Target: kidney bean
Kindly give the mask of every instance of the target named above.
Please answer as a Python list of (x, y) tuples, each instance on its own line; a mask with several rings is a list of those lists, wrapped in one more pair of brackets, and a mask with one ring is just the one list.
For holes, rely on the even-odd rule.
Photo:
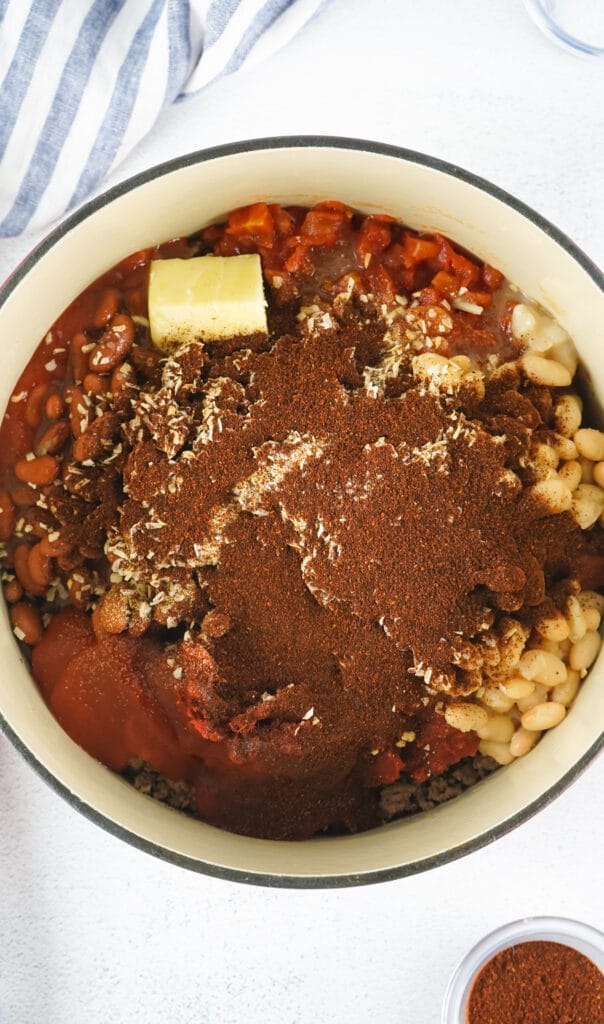
[(41, 422), (45, 403), (50, 387), (50, 383), (42, 383), (33, 388), (27, 400), (25, 414), (25, 419), (28, 425), (33, 428), (38, 428)]
[(19, 639), (30, 646), (34, 646), (40, 642), (43, 636), (43, 630), (38, 610), (34, 606), (27, 602), (23, 601), (16, 604), (10, 609), (10, 619), (13, 630), (17, 635)]
[(98, 459), (106, 450), (106, 443), (110, 441), (119, 429), (120, 421), (114, 413), (106, 412), (96, 419), (80, 437), (74, 442), (73, 451), (74, 459), (81, 462), (91, 459)]
[(22, 507), (26, 507), (34, 504), (37, 499), (36, 491), (24, 484), (11, 487), (11, 496), (15, 505)]
[(44, 538), (54, 529), (55, 523), (54, 517), (49, 511), (35, 507), (31, 507), (26, 510), (24, 517), (26, 526), (25, 532), (40, 539)]
[(50, 455), (43, 455), (32, 459), (20, 459), (15, 463), (14, 472), (18, 479), (26, 483), (30, 483), (36, 486), (43, 486), (51, 484), (56, 478), (58, 473), (59, 467), (57, 459)]
[[(41, 553), (48, 557), (60, 558), (68, 555), (73, 549), (73, 544), (67, 540), (60, 537), (60, 534), (54, 539), (54, 533), (50, 533), (41, 539), (39, 545)], [(53, 532), (59, 533), (58, 530)]]
[(30, 593), (36, 596), (42, 596), (46, 588), (35, 582), (31, 575), (29, 567), (29, 558), (30, 548), (28, 544), (20, 544), (15, 547), (13, 554), (13, 558), (16, 575), (23, 588)]
[(129, 363), (125, 362), (116, 367), (113, 371), (111, 378), (111, 385), (110, 390), (114, 395), (123, 391), (129, 384), (134, 383), (135, 375), (133, 368)]
[(71, 430), (74, 438), (78, 438), (87, 428), (89, 419), (90, 405), (89, 401), (80, 387), (74, 387), (72, 391), (71, 399), (69, 405), (70, 410), (69, 414)]
[(109, 328), (102, 336), (97, 346), (90, 356), (89, 365), (91, 371), (107, 372), (112, 370), (121, 362), (131, 349), (135, 335), (135, 327), (131, 318), (124, 314), (117, 314), (113, 319)]
[(47, 397), (45, 408), (45, 414), (48, 420), (58, 420), (63, 415), (64, 409), (64, 402), (62, 397), (57, 393), (53, 393)]
[(71, 343), (71, 354), (73, 378), (76, 383), (82, 382), (88, 370), (88, 366), (91, 341), (84, 333), (79, 333), (73, 336)]
[(83, 381), (83, 387), (86, 392), (90, 394), (99, 395), (103, 394), (106, 390), (106, 384), (102, 377), (94, 373), (87, 373)]
[(58, 454), (63, 448), (70, 436), (70, 427), (66, 421), (62, 420), (52, 423), (42, 435), (35, 446), (34, 451), (37, 456)]
[(15, 521), (15, 505), (10, 495), (5, 491), (0, 491), (0, 541), (8, 541), (11, 537), (14, 529)]
[(4, 596), (7, 603), (13, 604), (20, 600), (23, 595), (23, 588), (16, 577), (5, 584), (4, 589)]
[(102, 295), (94, 315), (93, 322), (94, 327), (101, 328), (107, 324), (118, 311), (120, 304), (120, 294), (118, 290), (114, 288), (108, 288)]
[(162, 355), (159, 351), (146, 348), (142, 346), (135, 345), (132, 349), (130, 357), (136, 368), (147, 378), (151, 378), (155, 373)]
[(30, 549), (28, 559), (28, 567), (31, 577), (36, 585), (44, 589), (48, 587), (52, 577), (52, 567), (50, 558), (43, 553), (40, 549), (40, 544), (37, 544)]

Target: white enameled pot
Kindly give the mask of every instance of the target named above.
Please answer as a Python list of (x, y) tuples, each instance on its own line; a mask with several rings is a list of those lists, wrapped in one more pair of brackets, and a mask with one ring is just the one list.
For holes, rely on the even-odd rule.
[[(602, 325), (604, 321), (604, 277), (573, 243), (534, 212), (489, 183), (436, 159), (375, 143), (333, 138), (275, 138), (239, 143), (193, 154), (154, 168), (122, 184), (83, 207), (54, 232), (27, 258), (0, 291), (0, 332), (3, 368), (0, 384), (0, 413), (4, 410), (15, 381), (42, 336), (68, 303), (99, 275), (132, 251), (196, 230), (237, 207), (258, 200), (309, 204), (334, 197), (362, 210), (387, 212), (416, 229), (441, 232), (502, 270), (508, 278), (552, 313), (574, 338), (600, 404), (604, 404), (604, 375), (602, 371)], [(454, 800), (427, 813), (362, 834), (290, 843), (243, 838), (195, 821), (144, 797), (85, 753), (64, 734), (41, 699), (9, 627), (6, 608), (0, 608), (0, 712), (4, 730), (39, 773), (76, 808), (114, 834), (171, 862), (210, 874), (259, 884), (304, 887), (360, 884), (416, 873), (469, 853), (523, 822), (564, 789), (592, 760), (604, 742), (604, 661), (601, 655), (567, 719), (541, 741), (533, 751)]]

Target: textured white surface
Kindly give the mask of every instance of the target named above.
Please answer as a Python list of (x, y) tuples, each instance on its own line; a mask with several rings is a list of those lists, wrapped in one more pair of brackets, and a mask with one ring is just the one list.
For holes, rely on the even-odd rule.
[[(465, 951), (487, 931), (508, 920), (531, 914), (563, 914), (604, 927), (604, 898), (601, 881), (603, 758), (558, 800), (521, 829), (475, 855), (422, 876), (360, 890), (302, 893), (253, 889), (189, 874), (134, 851), (75, 814), (36, 777), (5, 740), (0, 739), (0, 1020), (5, 1024), (65, 1024), (78, 1023), (190, 1024), (357, 1024), (377, 1020), (435, 1024), (449, 973)], [(169, 112), (114, 180), (189, 150), (241, 138), (278, 134), (328, 133), (380, 139), (443, 157), (490, 178), (539, 210), (571, 235), (597, 263), (604, 263), (604, 205), (602, 201), (604, 67), (575, 59), (552, 47), (527, 18), (520, 0), (421, 0), (333, 0), (330, 8), (281, 54), (248, 75), (225, 80)], [(5, 242), (0, 248), (1, 280), (38, 239)]]

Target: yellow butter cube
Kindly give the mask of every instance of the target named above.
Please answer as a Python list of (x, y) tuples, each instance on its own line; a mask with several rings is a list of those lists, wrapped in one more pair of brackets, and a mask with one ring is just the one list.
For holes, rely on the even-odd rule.
[(191, 341), (208, 341), (267, 332), (266, 305), (263, 288), (261, 262), (258, 254), (223, 257), (210, 255), (188, 259), (155, 260), (151, 262), (148, 299), (150, 328), (152, 341), (157, 348), (168, 351)]

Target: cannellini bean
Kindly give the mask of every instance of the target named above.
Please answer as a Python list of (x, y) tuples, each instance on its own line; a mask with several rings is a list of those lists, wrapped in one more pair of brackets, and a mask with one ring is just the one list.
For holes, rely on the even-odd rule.
[(558, 470), (558, 476), (564, 483), (572, 493), (582, 481), (582, 467), (579, 461), (573, 459), (563, 464)]
[(515, 757), (521, 757), (528, 753), (535, 745), (541, 735), (540, 731), (526, 729), (521, 726), (514, 734), (510, 742), (509, 746), (511, 754)]
[(436, 353), (427, 352), (413, 358), (412, 362), (413, 374), (421, 378), (426, 378), (444, 386), (454, 385), (461, 381), (463, 374), (462, 368), (456, 363)]
[(549, 639), (543, 638), (539, 638), (539, 649), (546, 651), (554, 655), (559, 658), (560, 656), (560, 644), (556, 641)]
[(571, 384), (572, 375), (565, 365), (554, 359), (549, 359), (531, 352), (525, 352), (519, 361), (520, 365), (528, 379), (537, 384), (550, 387), (565, 387)]
[(522, 716), (521, 723), (522, 727), (530, 731), (541, 731), (553, 728), (562, 722), (566, 714), (566, 709), (564, 705), (558, 702), (548, 701), (537, 705), (526, 711)]
[(601, 636), (596, 630), (588, 630), (584, 636), (571, 646), (569, 658), (570, 667), (574, 670), (580, 672), (586, 670), (592, 665), (596, 658), (600, 649), (601, 643)]
[(598, 630), (600, 625), (601, 619), (600, 612), (595, 608), (591, 607), (583, 608), (583, 614), (587, 630)]
[(510, 751), (509, 744), (490, 740), (481, 740), (478, 750), (484, 755), (491, 757), (501, 765), (508, 765), (515, 759)]
[(481, 739), (505, 743), (509, 742), (514, 732), (514, 724), (510, 718), (506, 715), (497, 713), (489, 716), (485, 724), (476, 730)]
[(604, 614), (604, 595), (592, 590), (583, 590), (578, 593), (576, 598), (583, 611), (588, 608), (593, 608), (597, 609), (600, 615)]
[(565, 680), (567, 675), (566, 664), (558, 657), (549, 651), (539, 648), (525, 651), (519, 661), (519, 672), (525, 678), (547, 687), (552, 687)]
[(559, 457), (554, 447), (547, 444), (537, 443), (534, 448), (532, 458), (536, 464), (546, 468), (555, 470), (559, 462)]
[(515, 700), (530, 696), (535, 689), (535, 685), (532, 681), (516, 676), (507, 679), (502, 683), (498, 684), (505, 695)]
[(567, 461), (576, 459), (579, 453), (577, 448), (573, 440), (557, 433), (551, 442), (551, 446), (555, 451), (559, 459)]
[(569, 668), (567, 676), (567, 680), (553, 688), (551, 692), (551, 696), (552, 700), (560, 703), (567, 707), (573, 702), (578, 691), (580, 680), (580, 672)]
[(593, 483), (593, 469), (594, 465), (591, 461), (580, 456), (578, 460), (581, 466), (582, 473), (581, 480), (582, 483)]
[(541, 684), (536, 684), (533, 693), (526, 698), (522, 698), (517, 701), (517, 707), (521, 714), (546, 700), (548, 692), (547, 688)]
[(554, 410), (554, 423), (558, 432), (568, 438), (573, 438), (575, 434), (580, 427), (582, 418), (582, 403), (580, 398), (574, 394), (565, 394), (557, 400)]
[(576, 349), (574, 343), (566, 333), (562, 332), (565, 337), (553, 346), (550, 353), (550, 358), (565, 367), (571, 378), (574, 377), (578, 363), (578, 359)]
[[(535, 337), (538, 331), (538, 313), (534, 308), (524, 303), (517, 303), (513, 308), (511, 320), (511, 329), (513, 337), (518, 341), (531, 344), (531, 341), (535, 342)], [(545, 348), (551, 347), (551, 342), (545, 341)]]
[(486, 686), (480, 695), (480, 700), (482, 704), (494, 711), (503, 712), (509, 711), (514, 704), (514, 700), (501, 691), (497, 686)]
[(573, 494), (563, 481), (557, 476), (539, 481), (528, 489), (526, 493), (536, 498), (543, 503), (549, 514), (558, 514), (571, 508), (573, 499)]
[(488, 720), (488, 715), (485, 709), (474, 703), (470, 702), (457, 702), (447, 706), (444, 715), (445, 719), (450, 726), (463, 732), (467, 732), (473, 730), (478, 731), (480, 736), (480, 729), (484, 727)]
[(593, 466), (592, 475), (594, 483), (603, 488), (604, 488), (604, 461), (599, 461)]
[(587, 628), (582, 608), (578, 598), (574, 596), (569, 597), (566, 606), (566, 617), (569, 624), (569, 638), (573, 644), (584, 636)]
[(452, 356), (450, 361), (460, 367), (464, 373), (470, 370), (472, 365), (471, 361), (468, 356), (462, 355)]
[(559, 655), (565, 663), (568, 661), (568, 656), (570, 651), (571, 643), (570, 638), (565, 640), (559, 643), (560, 653)]
[(559, 611), (536, 623), (536, 629), (542, 637), (548, 640), (559, 642), (568, 638), (569, 634), (569, 626), (563, 613)]
[(573, 440), (580, 455), (589, 460), (596, 463), (604, 460), (604, 432), (591, 428), (580, 428), (574, 435)]
[(570, 508), (571, 513), (581, 529), (587, 529), (594, 524), (604, 510), (604, 490), (594, 485), (582, 482), (573, 493)]

